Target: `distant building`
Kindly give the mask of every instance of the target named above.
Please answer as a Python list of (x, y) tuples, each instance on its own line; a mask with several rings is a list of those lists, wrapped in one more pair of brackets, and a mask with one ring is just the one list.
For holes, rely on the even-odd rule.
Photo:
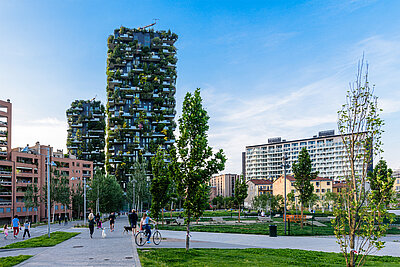
[(209, 183), (211, 187), (215, 187), (215, 196), (217, 196), (230, 197), (234, 195), (234, 190), (236, 179), (240, 177), (240, 175), (234, 174), (221, 174), (223, 175), (218, 175), (214, 176), (211, 178)]
[(394, 177), (395, 178), (394, 189), (396, 192), (400, 192), (400, 169), (396, 169), (398, 170), (393, 170), (392, 177)]
[(244, 206), (248, 208), (251, 208), (253, 203), (254, 197), (264, 194), (273, 194), (273, 182), (270, 180), (257, 179), (247, 180), (248, 189), (247, 191), (248, 195), (244, 201)]
[[(316, 209), (322, 207), (322, 203), (325, 197), (325, 194), (333, 191), (333, 180), (331, 179), (320, 177), (318, 177), (310, 181), (314, 188), (314, 194), (318, 195), (319, 200), (316, 205)], [(285, 182), (284, 184), (285, 179), (282, 174), (279, 178), (274, 181), (273, 186), (273, 195), (279, 195), (284, 196), (284, 188)], [(292, 175), (286, 175), (286, 194), (293, 192), (296, 197), (297, 202), (298, 191), (297, 193), (294, 185), (295, 179)]]
[[(318, 176), (334, 180), (341, 180), (345, 175), (347, 171), (346, 164), (346, 152), (340, 135), (335, 135), (333, 130), (329, 131), (323, 131), (311, 138), (288, 141), (279, 137), (268, 139), (268, 143), (259, 145), (246, 146), (246, 154), (245, 171), (247, 180), (254, 179), (276, 179), (284, 174), (283, 161), (283, 157), (286, 153), (288, 157), (287, 164), (288, 162), (287, 174), (292, 174), (292, 166), (298, 159), (298, 155), (303, 147), (306, 147), (312, 161), (312, 167), (313, 171), (318, 171)], [(362, 164), (359, 162), (355, 165), (357, 174), (362, 172)], [(372, 170), (372, 161), (368, 167)]]
[[(52, 168), (55, 172), (68, 177), (70, 188), (73, 190), (86, 179), (91, 179), (93, 175), (93, 163), (89, 161), (79, 160), (73, 156), (65, 158), (62, 150), (53, 151), (53, 148), (49, 146), (44, 146), (37, 142), (35, 146), (30, 147), (10, 149), (11, 145), (11, 102), (0, 101), (0, 109), (5, 107), (8, 109), (0, 111), (0, 116), (3, 122), (0, 126), (4, 125), (0, 138), (7, 143), (7, 148), (1, 147), (2, 155), (2, 160), (0, 160), (0, 224), (10, 223), (14, 215), (18, 215), (22, 219), (29, 217), (33, 221), (40, 221), (47, 218), (45, 204), (42, 200), (37, 208), (25, 208), (24, 197), (28, 185), (35, 185), (38, 190), (38, 196), (44, 197), (44, 187), (46, 183), (47, 175), (47, 156), (50, 156), (49, 160), (56, 165)], [(55, 217), (64, 216), (71, 218), (72, 214), (71, 207), (65, 207), (59, 203), (55, 203), (51, 214), (55, 213)]]
[(339, 182), (338, 181), (334, 182), (334, 183), (332, 187), (332, 192), (336, 194), (341, 193), (345, 187), (346, 185), (344, 181)]
[(66, 112), (68, 120), (68, 125), (67, 148), (69, 154), (76, 156), (77, 159), (92, 161), (95, 167), (104, 168), (105, 160), (105, 155), (104, 151), (105, 145), (105, 109), (100, 101), (90, 100), (75, 100), (71, 105), (71, 106)]

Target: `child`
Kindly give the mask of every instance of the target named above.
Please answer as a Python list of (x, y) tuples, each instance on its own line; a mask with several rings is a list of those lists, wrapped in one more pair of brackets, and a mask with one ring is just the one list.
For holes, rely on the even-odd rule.
[(28, 219), (27, 218), (24, 224), (24, 228), (25, 228), (23, 236), (23, 240), (24, 239), (26, 234), (28, 234), (29, 239), (30, 237), (30, 233), (29, 231), (30, 227), (30, 223)]
[(5, 234), (4, 239), (7, 239), (8, 235), (8, 226), (9, 225), (5, 224), (4, 229), (4, 236)]

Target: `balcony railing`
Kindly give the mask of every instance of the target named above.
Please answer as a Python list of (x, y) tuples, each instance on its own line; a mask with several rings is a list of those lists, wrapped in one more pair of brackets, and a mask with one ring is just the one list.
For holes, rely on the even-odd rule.
[(10, 201), (0, 201), (0, 206), (11, 206), (12, 204), (12, 202)]

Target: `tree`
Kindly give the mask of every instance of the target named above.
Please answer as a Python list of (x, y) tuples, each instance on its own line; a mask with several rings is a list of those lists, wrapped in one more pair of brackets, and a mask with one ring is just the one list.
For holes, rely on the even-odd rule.
[(238, 221), (240, 224), (240, 218), (241, 206), (248, 195), (247, 189), (248, 191), (248, 186), (243, 176), (236, 178), (234, 189), (234, 197), (235, 201), (238, 205), (239, 210), (238, 217)]
[(304, 146), (299, 154), (298, 161), (293, 164), (292, 168), (294, 175), (295, 179), (294, 186), (298, 194), (300, 204), (301, 212), (301, 228), (303, 228), (303, 212), (304, 206), (310, 199), (313, 193), (314, 189), (313, 184), (312, 186), (311, 181), (317, 177), (317, 173), (312, 171), (312, 166), (310, 157), (307, 150)]
[(295, 204), (296, 200), (295, 202), (296, 198), (295, 194), (292, 190), (291, 192), (287, 194), (287, 197), (288, 205), (292, 207), (291, 209), (293, 210), (296, 209), (296, 204), (295, 206), (296, 202)]
[(171, 170), (179, 192), (183, 198), (184, 213), (186, 217), (186, 250), (189, 250), (190, 226), (191, 219), (198, 219), (204, 213), (204, 200), (208, 198), (208, 188), (207, 183), (212, 175), (224, 169), (226, 159), (222, 150), (214, 154), (211, 147), (208, 146), (207, 133), (209, 128), (208, 123), (209, 117), (202, 106), (202, 100), (200, 94), (200, 89), (196, 89), (193, 95), (188, 92), (185, 97), (182, 110), (182, 116), (179, 120), (179, 127), (180, 135), (176, 143), (176, 148), (171, 149), (170, 153), (171, 157)]
[[(335, 229), (335, 234), (346, 262), (347, 266), (363, 265), (368, 254), (374, 249), (380, 250), (385, 243), (379, 240), (385, 233), (387, 226), (381, 225), (387, 214), (386, 206), (376, 204), (374, 190), (369, 191), (368, 174), (373, 158), (383, 152), (381, 138), (383, 122), (379, 115), (380, 109), (378, 109), (377, 98), (374, 94), (374, 87), (369, 85), (368, 76), (368, 68), (362, 59), (359, 64), (355, 83), (350, 84), (350, 88), (347, 92), (346, 102), (338, 113), (338, 126), (345, 151), (346, 163), (344, 167), (346, 171), (345, 180), (345, 187), (339, 198), (339, 202), (334, 209), (334, 214), (336, 218), (334, 225)], [(385, 199), (388, 193), (384, 190), (379, 198)], [(361, 171), (357, 171), (356, 166), (362, 166)]]
[[(143, 203), (150, 203), (150, 196), (151, 198), (150, 189), (150, 181), (146, 173), (146, 163), (142, 162), (135, 162), (129, 172), (132, 178), (127, 185), (127, 194), (128, 202), (132, 204), (136, 210), (143, 209)], [(136, 200), (133, 202), (133, 198)]]
[(327, 192), (325, 195), (325, 203), (328, 207), (329, 210), (332, 211), (332, 208), (337, 202), (338, 197), (336, 193), (331, 192)]
[(377, 206), (381, 206), (387, 209), (390, 203), (393, 198), (394, 194), (393, 188), (395, 180), (395, 177), (392, 177), (392, 170), (387, 168), (386, 160), (380, 160), (378, 164), (374, 168), (373, 172), (370, 172), (368, 176), (368, 180), (370, 184), (370, 198), (371, 202)]
[(99, 198), (99, 211), (103, 213), (109, 213), (117, 211), (121, 209), (123, 205), (124, 195), (121, 187), (114, 175), (105, 175), (102, 171), (97, 171), (90, 182), (88, 183), (89, 187), (89, 190), (87, 190), (87, 197), (89, 201), (89, 206), (94, 210), (96, 206), (97, 199)]
[(33, 209), (39, 206), (39, 192), (38, 188), (36, 184), (32, 185), (30, 184), (28, 184), (26, 190), (24, 194), (24, 202), (25, 206), (29, 212), (29, 209)]
[(170, 198), (170, 188), (171, 186), (169, 169), (168, 165), (166, 161), (168, 160), (165, 151), (159, 148), (155, 156), (151, 160), (152, 169), (153, 177), (151, 184), (150, 191), (152, 196), (151, 207), (151, 211), (152, 215), (158, 220), (160, 216), (160, 210), (162, 210), (162, 223), (164, 223), (164, 214), (163, 210), (168, 203)]
[(77, 186), (75, 189), (71, 189), (71, 194), (72, 210), (73, 214), (76, 214), (76, 218), (80, 218), (80, 215), (84, 208), (84, 203), (83, 188), (81, 184), (77, 184)]

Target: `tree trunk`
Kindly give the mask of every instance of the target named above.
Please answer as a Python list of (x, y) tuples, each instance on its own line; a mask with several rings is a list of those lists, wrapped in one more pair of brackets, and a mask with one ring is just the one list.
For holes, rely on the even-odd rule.
[(190, 217), (189, 215), (187, 219), (186, 236), (186, 251), (189, 251), (190, 231)]
[(301, 203), (301, 229), (303, 229), (303, 203)]
[[(354, 252), (355, 244), (355, 236), (354, 232), (355, 228), (355, 220), (356, 219), (352, 218), (349, 231), (350, 241), (350, 255), (349, 259), (348, 264), (349, 267), (354, 267), (355, 265), (355, 256)], [(354, 224), (353, 222), (354, 220)]]
[(172, 219), (172, 212), (173, 206), (173, 202), (171, 202), (170, 215), (171, 221)]
[(240, 206), (239, 204), (239, 208), (238, 219), (239, 224), (240, 222), (240, 213), (241, 211)]

